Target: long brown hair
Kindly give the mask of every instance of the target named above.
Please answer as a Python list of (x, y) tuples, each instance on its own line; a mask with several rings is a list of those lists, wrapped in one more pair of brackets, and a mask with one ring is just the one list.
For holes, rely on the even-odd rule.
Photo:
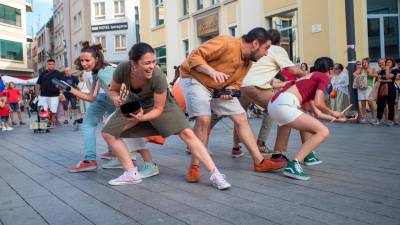
[[(101, 44), (96, 44), (90, 45), (88, 41), (86, 41), (82, 43), (82, 46), (81, 53), (87, 52), (91, 54), (93, 58), (97, 59), (95, 67), (92, 71), (93, 73), (97, 73), (97, 72), (105, 67), (111, 65), (107, 63), (106, 63), (104, 59), (104, 56), (102, 52), (102, 48)], [(83, 70), (84, 70), (81, 64), (80, 59), (80, 55), (76, 60), (75, 58), (74, 65), (75, 63), (77, 69), (82, 71)]]

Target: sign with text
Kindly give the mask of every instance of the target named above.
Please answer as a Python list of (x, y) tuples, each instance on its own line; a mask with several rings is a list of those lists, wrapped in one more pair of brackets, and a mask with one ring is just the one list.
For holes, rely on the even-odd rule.
[(202, 37), (210, 35), (219, 32), (219, 19), (218, 14), (214, 14), (197, 20), (197, 35), (198, 37)]
[(95, 25), (91, 26), (91, 31), (94, 32), (111, 31), (120, 30), (124, 30), (128, 29), (128, 23), (126, 22), (122, 23), (106, 24), (99, 25)]

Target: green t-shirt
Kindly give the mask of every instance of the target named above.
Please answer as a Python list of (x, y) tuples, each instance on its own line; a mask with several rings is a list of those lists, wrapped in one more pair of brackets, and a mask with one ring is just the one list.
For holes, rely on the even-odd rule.
[[(133, 89), (130, 84), (130, 78), (131, 70), (129, 62), (121, 62), (115, 70), (113, 76), (113, 80), (117, 83), (121, 84), (124, 83), (130, 90), (130, 95), (129, 100), (135, 100), (139, 101), (143, 109), (147, 111), (146, 109), (151, 109), (154, 105), (154, 93), (162, 93), (168, 90), (168, 85), (167, 81), (166, 76), (159, 68), (154, 68), (153, 73), (151, 79), (147, 80), (143, 87), (137, 89)], [(168, 108), (173, 106), (174, 102), (172, 96), (168, 93), (164, 109)]]

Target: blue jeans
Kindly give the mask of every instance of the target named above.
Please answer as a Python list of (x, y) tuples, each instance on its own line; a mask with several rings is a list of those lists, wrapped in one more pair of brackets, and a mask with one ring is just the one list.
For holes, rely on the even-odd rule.
[(83, 121), (82, 129), (84, 140), (84, 148), (85, 160), (96, 160), (96, 128), (101, 118), (107, 113), (109, 116), (115, 110), (115, 106), (109, 97), (104, 93), (100, 93), (96, 98), (96, 100), (92, 103), (91, 103), (86, 112), (85, 117)]

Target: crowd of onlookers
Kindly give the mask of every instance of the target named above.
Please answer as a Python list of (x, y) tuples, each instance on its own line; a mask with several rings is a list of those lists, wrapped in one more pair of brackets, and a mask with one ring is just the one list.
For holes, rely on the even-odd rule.
[[(5, 83), (0, 77), (0, 112), (1, 122), (0, 127), (3, 132), (13, 130), (13, 126), (21, 126), (25, 125), (24, 113), (30, 117), (32, 112), (33, 111), (38, 112), (37, 104), (38, 102), (38, 95), (34, 85), (27, 86), (23, 86), (19, 89), (14, 82)], [(83, 118), (84, 113), (87, 106), (87, 102), (81, 100), (69, 93), (63, 93), (57, 97), (60, 103), (58, 104), (55, 125), (69, 124), (71, 120), (74, 121), (79, 118)], [(87, 85), (84, 80), (84, 73), (79, 76), (72, 75), (70, 68), (66, 68), (62, 74), (63, 80), (73, 86), (78, 88), (84, 92), (89, 92)], [(17, 116), (18, 120), (14, 117)]]
[(354, 91), (354, 95), (358, 97), (359, 109), (360, 123), (370, 123), (374, 125), (384, 125), (391, 126), (399, 124), (399, 115), (398, 117), (399, 105), (398, 103), (400, 90), (400, 59), (395, 60), (391, 58), (378, 60), (378, 69), (371, 66), (369, 58), (365, 58), (356, 62), (356, 68), (353, 74), (353, 85), (349, 89), (349, 76), (347, 70), (340, 64), (335, 64), (334, 71), (331, 81), (331, 85), (327, 92), (327, 98), (333, 110), (342, 111), (350, 104), (350, 95), (349, 91)]

